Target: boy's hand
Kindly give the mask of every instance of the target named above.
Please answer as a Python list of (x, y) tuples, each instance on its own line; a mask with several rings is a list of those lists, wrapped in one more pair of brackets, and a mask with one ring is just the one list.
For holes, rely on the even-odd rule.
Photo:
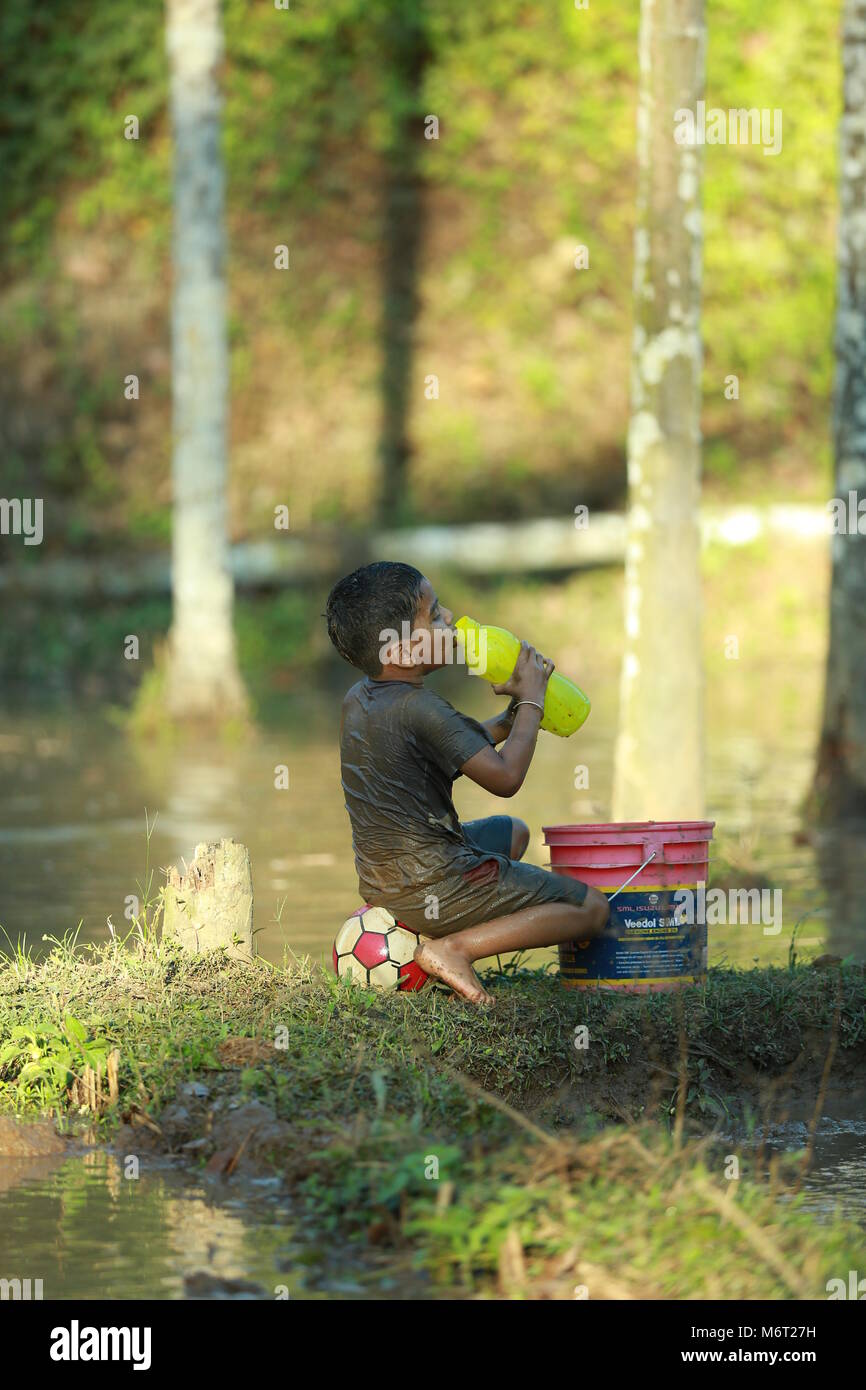
[[(515, 719), (501, 750), (486, 746), (461, 766), (461, 772), (488, 791), (506, 797), (513, 796), (521, 786), (532, 758), (540, 725), (540, 718)], [(523, 641), (514, 670), (507, 682), (492, 685), (497, 693), (510, 695), (515, 702), (521, 700), (532, 702), (543, 709), (547, 683), (554, 669), (553, 661), (544, 657), (528, 644)]]
[(507, 682), (493, 685), (494, 691), (500, 694), (508, 694), (516, 700), (526, 700), (536, 702), (543, 706), (547, 683), (555, 667), (554, 662), (538, 653), (535, 648), (525, 642), (521, 642), (521, 647), (514, 670)]

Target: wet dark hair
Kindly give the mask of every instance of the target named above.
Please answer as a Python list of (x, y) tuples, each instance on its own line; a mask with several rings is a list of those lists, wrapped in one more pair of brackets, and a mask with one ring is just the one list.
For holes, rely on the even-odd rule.
[(371, 676), (378, 676), (382, 669), (379, 654), (382, 643), (382, 632), (390, 628), (399, 630), (403, 621), (412, 622), (417, 613), (424, 576), (414, 567), (400, 562), (380, 561), (362, 567), (341, 579), (334, 587), (328, 597), (325, 613), (329, 638), (338, 652), (351, 664)]

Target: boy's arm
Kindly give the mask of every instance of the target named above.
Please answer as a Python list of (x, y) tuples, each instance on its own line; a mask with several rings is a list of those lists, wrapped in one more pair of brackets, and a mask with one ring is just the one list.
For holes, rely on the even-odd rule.
[(513, 696), (505, 711), (487, 720), (482, 722), (482, 726), (488, 733), (495, 744), (501, 743), (508, 737), (512, 730), (515, 714), (516, 700)]
[(508, 682), (494, 687), (497, 692), (511, 695), (515, 710), (512, 727), (500, 750), (490, 747), (482, 749), (461, 766), (461, 772), (486, 790), (504, 797), (514, 796), (522, 784), (534, 753), (538, 730), (542, 716), (546, 686), (555, 664), (523, 642), (514, 671)]

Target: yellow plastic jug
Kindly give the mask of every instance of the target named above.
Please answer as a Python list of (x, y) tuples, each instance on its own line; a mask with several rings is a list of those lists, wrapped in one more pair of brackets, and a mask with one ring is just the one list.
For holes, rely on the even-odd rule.
[[(465, 616), (456, 621), (455, 626), (463, 647), (467, 667), (470, 674), (479, 675), (492, 683), (499, 684), (507, 682), (514, 669), (520, 649), (520, 639), (501, 627), (483, 625)], [(568, 737), (581, 727), (588, 716), (591, 706), (588, 697), (578, 686), (556, 670), (548, 682), (540, 727), (563, 737)]]

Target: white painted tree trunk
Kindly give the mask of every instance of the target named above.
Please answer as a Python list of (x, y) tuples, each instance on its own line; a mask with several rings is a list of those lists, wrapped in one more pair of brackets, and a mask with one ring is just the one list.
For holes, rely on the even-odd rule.
[(167, 700), (170, 713), (179, 718), (220, 717), (243, 711), (245, 701), (236, 661), (233, 630), (233, 584), (228, 568), (227, 501), (228, 356), (225, 301), (224, 181), (220, 140), (221, 102), (217, 76), (223, 48), (219, 0), (167, 0), (167, 49), (169, 58), (174, 155), (173, 324), (173, 515), (172, 560), (173, 621), (170, 637)]
[[(840, 165), (836, 330), (836, 382), (834, 415), (835, 495), (849, 507), (849, 494), (854, 493), (858, 504), (866, 499), (866, 0), (845, 0), (842, 25), (843, 107), (840, 129)], [(866, 537), (849, 523), (833, 537), (830, 633), (824, 712), (817, 781), (822, 810), (827, 819), (866, 817)]]
[(625, 582), (626, 643), (621, 686), (620, 726), (615, 759), (613, 814), (618, 820), (699, 818), (704, 812), (699, 496), (700, 490), (700, 384), (701, 380), (700, 299), (702, 259), (701, 192), (701, 150), (696, 144), (677, 144), (675, 112), (687, 108), (694, 112), (703, 95), (706, 34), (703, 0), (642, 0), (639, 44), (638, 155), (639, 176), (634, 279), (635, 309), (628, 461), (629, 502)]

